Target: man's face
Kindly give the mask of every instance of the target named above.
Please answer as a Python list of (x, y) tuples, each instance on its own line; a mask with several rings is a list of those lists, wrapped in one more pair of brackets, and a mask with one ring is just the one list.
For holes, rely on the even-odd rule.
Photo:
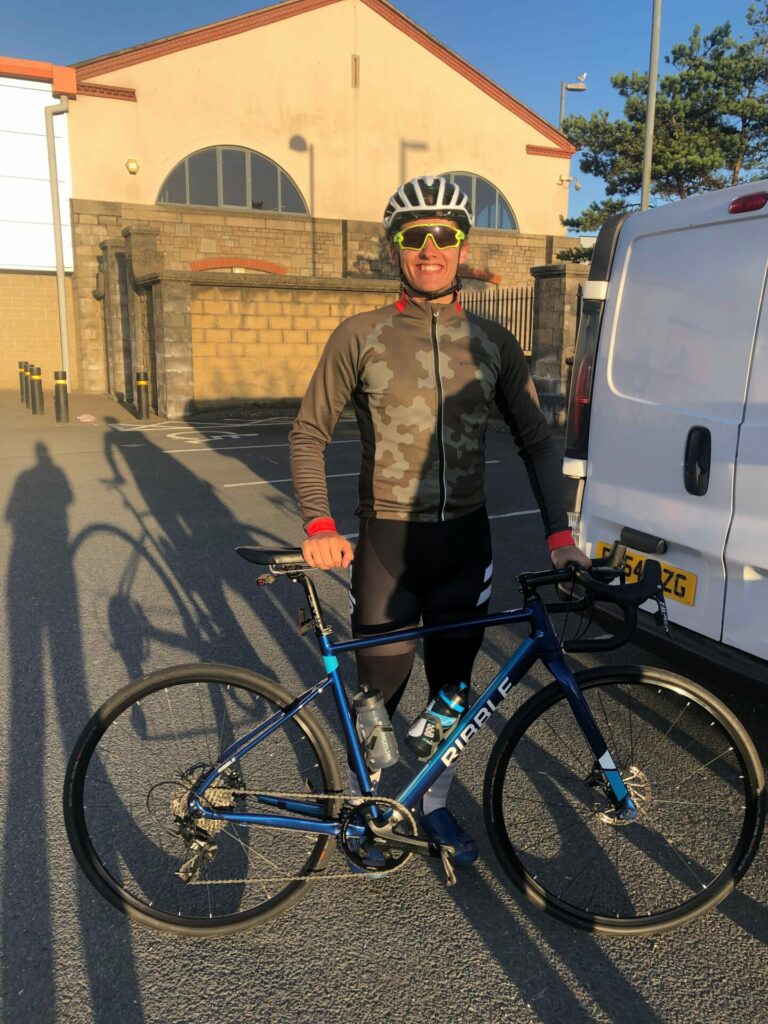
[[(468, 252), (467, 242), (452, 248), (437, 248), (432, 237), (428, 237), (421, 250), (409, 249), (400, 249), (398, 245), (393, 245), (393, 252), (399, 256), (405, 281), (419, 291), (436, 292), (450, 287), (457, 275), (459, 264), (465, 260)], [(446, 225), (455, 229), (459, 227), (455, 221), (442, 218), (424, 218), (416, 221), (408, 222), (403, 229), (423, 225)], [(450, 294), (445, 297), (444, 301), (451, 302)]]

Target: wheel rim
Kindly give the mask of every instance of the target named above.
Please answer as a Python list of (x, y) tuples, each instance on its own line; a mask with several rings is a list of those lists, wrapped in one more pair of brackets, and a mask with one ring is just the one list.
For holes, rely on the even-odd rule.
[(731, 726), (687, 689), (651, 681), (602, 679), (582, 688), (624, 779), (641, 810), (636, 823), (619, 821), (594, 771), (594, 762), (568, 704), (556, 694), (522, 723), (515, 744), (509, 743), (497, 772), (492, 799), (499, 853), (518, 885), (540, 906), (582, 927), (599, 929), (603, 926), (645, 930), (696, 915), (725, 896), (745, 868), (760, 817), (751, 775)]
[[(186, 790), (212, 766), (219, 751), (276, 710), (276, 702), (242, 684), (203, 677), (176, 681), (119, 706), (85, 745), (74, 779), (75, 832), (81, 863), (114, 904), (127, 912), (168, 924), (202, 929), (230, 925), (282, 909), (294, 895), (297, 899), (307, 884), (297, 879), (309, 875), (323, 857), (328, 840), (298, 833), (233, 824), (205, 829), (178, 821)], [(233, 793), (238, 788), (286, 792), (328, 792), (323, 765), (305, 728), (295, 719), (271, 735), (240, 763), (239, 775), (212, 789), (211, 800), (228, 809), (271, 812), (254, 798)], [(192, 878), (185, 883), (178, 874), (203, 847)]]

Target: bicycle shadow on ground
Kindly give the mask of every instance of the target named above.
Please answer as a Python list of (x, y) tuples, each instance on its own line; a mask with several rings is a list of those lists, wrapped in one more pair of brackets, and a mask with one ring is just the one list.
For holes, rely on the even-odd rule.
[[(105, 433), (105, 456), (113, 478), (106, 482), (117, 489), (135, 527), (134, 541), (141, 545), (143, 558), (149, 557), (166, 590), (172, 593), (173, 612), (182, 628), (181, 634), (153, 627), (143, 606), (152, 606), (152, 593), (131, 595), (121, 580), (110, 600), (110, 630), (114, 644), (126, 664), (128, 678), (136, 678), (155, 666), (149, 646), (152, 641), (176, 648), (172, 660), (216, 661), (246, 667), (276, 679), (265, 650), (279, 646), (280, 671), (288, 664), (298, 679), (320, 677), (318, 656), (311, 645), (283, 644), (283, 640), (295, 630), (297, 593), (286, 585), (270, 589), (268, 601), (255, 583), (260, 569), (240, 559), (233, 550), (239, 545), (286, 547), (285, 537), (238, 520), (216, 492), (216, 488), (152, 442), (146, 433), (139, 448), (120, 445), (121, 434), (109, 428)], [(241, 622), (242, 607), (233, 610), (233, 601), (249, 606), (258, 617), (257, 636), (248, 636)]]
[(8, 773), (4, 789), (9, 798), (6, 811), (2, 881), (3, 906), (2, 933), (3, 1019), (7, 1022), (34, 1021), (39, 1024), (58, 1020), (57, 997), (62, 972), (69, 969), (69, 943), (61, 942), (70, 914), (61, 910), (71, 900), (81, 921), (89, 921), (82, 931), (82, 953), (89, 985), (92, 1021), (107, 1024), (115, 1019), (110, 1004), (115, 961), (120, 962), (124, 992), (135, 1009), (121, 1009), (121, 1021), (142, 1021), (139, 983), (134, 970), (129, 925), (93, 911), (98, 899), (75, 865), (66, 841), (59, 808), (63, 779), (63, 763), (91, 709), (88, 702), (77, 583), (71, 558), (68, 511), (74, 497), (66, 475), (52, 460), (45, 444), (36, 444), (36, 464), (18, 475), (4, 515), (13, 535), (6, 586), (10, 665), (8, 732)]

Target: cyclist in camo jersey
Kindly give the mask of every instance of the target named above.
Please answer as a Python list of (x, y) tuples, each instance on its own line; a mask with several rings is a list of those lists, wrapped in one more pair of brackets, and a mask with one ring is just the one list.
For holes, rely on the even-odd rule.
[[(459, 271), (474, 218), (468, 196), (444, 177), (420, 177), (403, 184), (389, 199), (382, 222), (400, 268), (403, 289), (396, 303), (346, 319), (332, 334), (310, 382), (290, 434), (292, 480), (305, 527), (304, 559), (322, 570), (352, 565), (350, 600), (353, 634), (358, 637), (398, 628), (443, 623), (486, 611), (491, 593), (492, 563), (490, 532), (484, 497), (485, 430), (492, 403), (496, 404), (514, 436), (541, 513), (553, 564), (560, 569), (570, 561), (589, 566), (590, 561), (575, 545), (567, 524), (560, 456), (540, 407), (523, 352), (513, 335), (500, 325), (461, 309)], [(336, 529), (328, 498), (323, 451), (348, 400), (354, 409), (363, 445), (357, 506), (360, 528), (356, 550)], [(446, 684), (468, 682), (482, 639), (482, 630), (465, 630), (424, 640), (425, 670), (432, 698)], [(416, 645), (406, 641), (356, 652), (359, 684), (381, 690), (392, 715), (408, 682)], [(478, 857), (477, 845), (445, 806), (453, 771), (447, 768), (423, 798), (420, 823), (429, 835), (456, 848), (455, 863), (470, 864)]]

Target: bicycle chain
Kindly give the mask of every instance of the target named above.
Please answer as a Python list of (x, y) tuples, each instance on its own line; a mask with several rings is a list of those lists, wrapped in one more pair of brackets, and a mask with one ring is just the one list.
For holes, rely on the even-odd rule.
[[(349, 879), (379, 878), (391, 876), (401, 870), (413, 854), (406, 853), (402, 860), (394, 866), (383, 871), (353, 871), (333, 873), (313, 872), (304, 875), (279, 877), (271, 876), (264, 878), (242, 878), (199, 880), (189, 881), (188, 885), (258, 884), (263, 885), (273, 882), (314, 881)], [(376, 803), (393, 807), (412, 826), (414, 836), (418, 830), (415, 818), (411, 811), (393, 799), (379, 796), (355, 796), (351, 794), (339, 794), (309, 793), (305, 791), (300, 793), (290, 793), (259, 790), (227, 789), (227, 794), (247, 796), (267, 796), (279, 799), (307, 800), (308, 796), (318, 800), (331, 800), (340, 801), (346, 804), (363, 804), (375, 800)], [(259, 828), (268, 828), (284, 830), (281, 826), (260, 825)], [(304, 833), (312, 835), (317, 833)]]

